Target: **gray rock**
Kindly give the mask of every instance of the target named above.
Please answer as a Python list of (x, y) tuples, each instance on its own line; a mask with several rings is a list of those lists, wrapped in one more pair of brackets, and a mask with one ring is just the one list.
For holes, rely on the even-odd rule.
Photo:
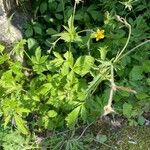
[[(30, 18), (27, 15), (27, 13), (24, 13), (23, 9), (20, 9), (17, 7), (16, 0), (0, 0), (0, 42), (5, 43), (5, 45), (7, 48), (8, 54), (11, 50), (8, 49), (14, 42), (22, 39), (23, 37), (23, 26), (27, 21)], [(24, 53), (19, 53), (21, 54), (12, 54), (12, 58), (23, 63), (24, 63), (23, 54)]]
[(23, 38), (22, 31), (23, 25), (27, 20), (27, 18), (26, 13), (25, 15), (23, 11), (18, 10), (17, 5), (15, 0), (0, 0), (0, 41), (4, 42), (9, 45), (15, 41), (19, 40)]

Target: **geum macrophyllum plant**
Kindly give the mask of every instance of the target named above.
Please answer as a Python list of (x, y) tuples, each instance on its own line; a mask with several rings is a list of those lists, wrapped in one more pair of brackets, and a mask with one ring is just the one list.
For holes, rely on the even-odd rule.
[[(21, 41), (15, 46), (10, 54), (4, 52), (5, 47), (0, 44), (0, 64), (2, 69), (0, 73), (0, 88), (2, 89), (0, 93), (0, 114), (2, 114), (2, 123), (5, 129), (9, 126), (15, 127), (24, 134), (29, 134), (28, 123), (33, 125), (32, 129), (36, 132), (36, 126), (38, 131), (58, 129), (66, 124), (70, 128), (74, 127), (79, 117), (85, 122), (91, 121), (96, 116), (100, 113), (104, 115), (115, 111), (112, 104), (114, 93), (119, 90), (123, 90), (129, 92), (135, 93), (137, 92), (127, 87), (120, 86), (115, 83), (115, 73), (119, 70), (118, 67), (122, 58), (129, 54), (141, 46), (149, 42), (150, 40), (146, 40), (129, 51), (125, 53), (124, 52), (129, 42), (131, 34), (131, 25), (123, 18), (116, 16), (119, 22), (129, 29), (129, 34), (126, 42), (122, 50), (118, 51), (117, 56), (108, 57), (107, 53), (110, 48), (113, 49), (113, 47), (109, 47), (109, 45), (105, 44), (107, 39), (107, 30), (104, 26), (96, 30), (92, 29), (78, 31), (78, 29), (74, 24), (75, 13), (76, 5), (80, 2), (76, 0), (72, 16), (68, 20), (68, 25), (63, 27), (66, 30), (54, 36), (59, 38), (52, 44), (50, 51), (54, 48), (56, 43), (60, 40), (64, 41), (63, 47), (68, 48), (66, 52), (62, 55), (54, 50), (53, 56), (44, 55), (42, 50), (36, 47), (35, 54), (28, 54), (24, 49), (24, 45), (27, 41)], [(105, 89), (101, 89), (104, 93), (99, 94), (98, 85), (105, 80), (109, 81), (110, 87), (110, 92), (107, 105), (104, 104), (103, 96), (105, 97)], [(28, 58), (27, 62), (30, 68), (26, 68), (22, 64), (11, 59), (10, 55), (22, 53), (24, 52)], [(82, 43), (84, 44), (84, 48), (86, 55), (81, 55), (80, 51), (76, 51), (81, 49)], [(129, 112), (132, 111), (132, 105), (126, 104), (126, 102), (123, 109), (129, 108)], [(32, 119), (27, 120), (30, 114), (34, 116), (36, 120)], [(86, 36), (82, 37), (79, 33), (86, 32)], [(132, 116), (127, 111), (124, 114), (128, 117)], [(78, 56), (74, 57), (74, 50), (80, 55)], [(95, 51), (96, 51), (96, 58), (93, 57)], [(111, 42), (114, 46), (114, 41)], [(133, 67), (130, 62), (130, 67)], [(120, 42), (118, 46), (121, 46)], [(124, 78), (124, 75), (120, 76)], [(86, 83), (90, 80), (90, 83)], [(94, 111), (95, 115), (92, 115)], [(88, 118), (87, 116), (93, 116)], [(102, 98), (99, 96), (102, 95)]]
[[(124, 46), (121, 51), (118, 51), (117, 56), (113, 58), (110, 60), (106, 59), (107, 51), (107, 46), (104, 46), (99, 48), (100, 54), (101, 55), (100, 59), (96, 59), (94, 60), (100, 63), (98, 66), (93, 66), (93, 69), (95, 69), (97, 73), (95, 74), (94, 75), (91, 71), (91, 75), (93, 76), (93, 81), (89, 83), (89, 85), (86, 91), (84, 101), (94, 93), (100, 83), (104, 80), (108, 80), (110, 83), (110, 88), (111, 86), (108, 102), (106, 106), (104, 106), (104, 110), (103, 115), (106, 115), (110, 113), (115, 112), (113, 108), (112, 109), (112, 104), (114, 92), (115, 92), (118, 90), (122, 90), (136, 94), (136, 91), (131, 89), (128, 87), (117, 86), (115, 83), (114, 78), (114, 70), (118, 71), (116, 66), (120, 61), (121, 59), (132, 52), (137, 48), (149, 42), (150, 42), (150, 40), (148, 40), (138, 45), (129, 51), (127, 53), (123, 54), (125, 50), (128, 45), (131, 35), (131, 25), (123, 18), (119, 16), (116, 16), (116, 19), (123, 24), (129, 29), (129, 32), (127, 40)], [(102, 39), (104, 39), (105, 35), (104, 36), (105, 30), (100, 28), (98, 28), (95, 33), (92, 29), (84, 30), (77, 32), (77, 27), (74, 27), (74, 20), (76, 5), (77, 3), (78, 5), (79, 1), (75, 1), (74, 9), (73, 14), (69, 19), (68, 22), (68, 27), (66, 26), (62, 26), (64, 27), (66, 31), (63, 32), (55, 35), (53, 36), (59, 36), (59, 37), (53, 44), (52, 42), (52, 46), (49, 52), (51, 52), (52, 48), (54, 48), (56, 43), (61, 39), (70, 44), (70, 46), (72, 42), (81, 42), (82, 40), (81, 36), (79, 36), (79, 33), (86, 32), (90, 32), (91, 34), (90, 38), (88, 41), (93, 38), (95, 38), (97, 42), (98, 41)], [(68, 49), (71, 50), (71, 47)]]
[(140, 44), (126, 53), (126, 54), (123, 55), (124, 52), (129, 42), (131, 35), (131, 25), (123, 18), (119, 16), (116, 16), (117, 20), (124, 24), (127, 28), (128, 26), (129, 32), (128, 37), (126, 42), (124, 46), (121, 51), (119, 51), (115, 58), (113, 58), (110, 62), (109, 60), (110, 64), (110, 80), (109, 78), (111, 88), (110, 91), (108, 102), (108, 104), (104, 107), (104, 111), (103, 115), (106, 115), (115, 111), (114, 110), (112, 107), (113, 96), (115, 91), (119, 90), (123, 90), (129, 92), (131, 92), (135, 94), (137, 93), (136, 91), (131, 89), (127, 87), (118, 86), (115, 84), (114, 77), (114, 72), (115, 68), (116, 70), (118, 69), (116, 68), (115, 67), (117, 63), (119, 63), (120, 60), (127, 55), (132, 52), (137, 48), (140, 46), (141, 46), (149, 42), (150, 42), (150, 40), (148, 40)]
[(52, 44), (51, 42), (52, 46), (48, 51), (48, 53), (51, 53), (52, 49), (54, 48), (56, 44), (59, 40), (63, 40), (68, 43), (69, 43), (69, 51), (71, 47), (71, 43), (74, 42), (81, 42), (82, 40), (80, 36), (79, 37), (79, 33), (86, 32), (93, 32), (93, 30), (84, 30), (77, 32), (77, 27), (74, 26), (74, 21), (76, 8), (77, 4), (80, 4), (78, 3), (82, 2), (82, 0), (75, 0), (74, 6), (73, 13), (68, 20), (68, 26), (63, 25), (63, 26), (66, 31), (64, 31), (60, 33), (53, 35), (55, 38), (55, 36), (58, 37), (56, 36), (60, 37), (54, 41)]

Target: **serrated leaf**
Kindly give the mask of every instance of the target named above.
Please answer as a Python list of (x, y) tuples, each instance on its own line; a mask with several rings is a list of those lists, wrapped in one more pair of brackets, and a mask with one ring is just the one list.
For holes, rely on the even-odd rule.
[(145, 121), (145, 118), (143, 116), (139, 116), (138, 119), (138, 124), (140, 125), (144, 125)]
[(17, 113), (24, 113), (22, 112), (26, 113), (29, 113), (31, 111), (29, 109), (18, 107), (16, 110)]
[(69, 51), (67, 51), (64, 55), (65, 58), (67, 63), (68, 63), (71, 68), (72, 68), (74, 63), (74, 59), (72, 53)]
[(62, 64), (61, 72), (63, 76), (64, 74), (64, 76), (68, 74), (69, 72), (69, 67), (70, 69), (68, 62), (64, 62), (63, 66)]
[(59, 53), (55, 52), (53, 52), (53, 53), (56, 58), (63, 59), (61, 55)]
[(41, 26), (36, 25), (36, 26), (33, 27), (33, 28), (35, 32), (36, 33), (42, 35), (42, 30)]
[(132, 105), (128, 103), (124, 103), (123, 106), (123, 112), (124, 116), (127, 116), (125, 117), (130, 118), (132, 113)]
[(76, 107), (73, 111), (69, 113), (67, 117), (65, 119), (67, 123), (67, 125), (69, 128), (73, 128), (75, 125), (77, 121), (78, 117), (81, 107), (82, 106), (77, 106), (79, 107)]
[(32, 36), (33, 34), (33, 29), (31, 27), (27, 28), (27, 30), (25, 32), (25, 36), (28, 38)]
[(150, 71), (150, 60), (145, 60), (143, 63), (143, 70), (145, 73), (149, 73)]
[(4, 46), (0, 44), (0, 53), (2, 53), (4, 51), (5, 47)]
[(67, 26), (63, 25), (64, 28), (69, 34), (70, 30)]
[(75, 75), (75, 73), (71, 70), (67, 76), (67, 81), (68, 79), (71, 84), (78, 82), (76, 81), (78, 81)]
[(35, 55), (37, 62), (40, 62), (41, 54), (41, 49), (38, 47), (35, 52)]
[(60, 54), (56, 52), (53, 52), (53, 53), (56, 58), (50, 62), (53, 66), (58, 67), (59, 67), (63, 64), (64, 60)]
[(142, 100), (144, 100), (149, 97), (149, 95), (143, 92), (140, 92), (136, 94), (137, 99)]
[(28, 45), (28, 49), (30, 50), (38, 45), (37, 41), (35, 39), (31, 38), (30, 37), (27, 41)]
[(16, 41), (12, 50), (12, 54), (15, 54), (20, 56), (23, 55), (24, 49), (25, 43), (26, 45), (26, 41), (27, 40), (23, 39), (19, 41)]
[(2, 64), (9, 59), (9, 55), (5, 54), (1, 56), (0, 57), (0, 64)]
[(142, 74), (143, 71), (142, 66), (134, 66), (131, 71), (129, 75), (130, 79), (135, 81), (140, 80), (144, 77)]
[(148, 85), (150, 86), (150, 78), (149, 78), (146, 80)]
[(57, 34), (57, 31), (52, 28), (48, 28), (46, 31), (46, 33), (50, 35)]
[(18, 115), (16, 114), (15, 113), (14, 117), (18, 130), (19, 130), (24, 134), (28, 134), (28, 131), (26, 127), (25, 126), (24, 120)]
[(41, 14), (45, 13), (47, 9), (47, 3), (46, 2), (42, 2), (40, 6), (40, 10)]
[(94, 58), (90, 56), (80, 56), (75, 63), (74, 67), (73, 68), (74, 72), (82, 76), (82, 77), (89, 72), (94, 63)]
[(96, 137), (96, 141), (102, 143), (102, 144), (106, 142), (107, 140), (107, 136), (105, 135), (98, 134)]
[(12, 71), (13, 70), (9, 70), (5, 72), (4, 72), (1, 78), (0, 83), (2, 87), (6, 89), (5, 93), (6, 92), (7, 93), (11, 93), (13, 91), (18, 91), (19, 92), (22, 88), (23, 87), (19, 84), (16, 84), (16, 82), (13, 76)]
[(9, 115), (5, 118), (4, 123), (4, 129), (6, 129), (6, 127), (9, 122), (11, 118), (11, 116)]
[(55, 13), (55, 17), (60, 20), (64, 19), (63, 18), (63, 15), (57, 13), (56, 15)]
[(40, 94), (44, 95), (48, 92), (50, 92), (50, 90), (52, 87), (51, 83), (46, 83), (42, 85), (38, 90), (38, 94)]
[(55, 110), (52, 110), (48, 111), (48, 116), (51, 118), (53, 118), (57, 116), (57, 112)]
[(67, 42), (71, 42), (71, 40), (70, 33), (66, 32), (61, 32), (63, 33), (56, 34), (52, 36), (60, 36), (61, 39)]
[(81, 110), (81, 117), (83, 121), (86, 121), (87, 119), (87, 110), (85, 106), (86, 105), (82, 105)]
[(73, 30), (74, 28), (73, 21), (73, 17), (72, 14), (68, 20), (68, 26), (70, 30)]

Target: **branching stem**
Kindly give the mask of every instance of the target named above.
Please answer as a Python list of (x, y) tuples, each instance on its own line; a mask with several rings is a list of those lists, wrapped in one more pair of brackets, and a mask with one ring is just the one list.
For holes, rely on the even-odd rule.
[(73, 12), (73, 24), (74, 22), (75, 16), (76, 6), (77, 4), (75, 0), (75, 2)]
[(84, 30), (77, 32), (78, 34), (84, 32), (90, 32), (94, 33), (94, 31), (90, 29), (85, 29), (87, 30)]
[(135, 47), (130, 50), (119, 58), (118, 60), (122, 59), (123, 58), (131, 53), (138, 48), (150, 42), (150, 38), (149, 40), (147, 40), (141, 43)]
[(114, 69), (112, 64), (111, 66), (111, 78), (110, 82), (111, 84), (111, 88), (108, 102), (108, 106), (110, 106), (111, 108), (113, 98), (114, 90), (115, 92), (116, 88), (114, 81)]
[(120, 58), (122, 54), (126, 48), (129, 42), (131, 37), (131, 31), (132, 33), (131, 28), (131, 26), (125, 19), (120, 17), (121, 16), (117, 16), (118, 21), (122, 22), (124, 25), (125, 23), (125, 27), (126, 25), (129, 29), (128, 37), (126, 42), (123, 48), (122, 49), (119, 54), (118, 53), (115, 59), (114, 62), (117, 62)]
[(52, 43), (51, 42), (52, 45), (50, 49), (48, 51), (49, 55), (50, 54), (52, 50), (55, 46), (57, 42), (62, 38), (60, 37), (57, 39)]
[(110, 113), (114, 112), (114, 110), (112, 108), (112, 103), (113, 99), (114, 91), (116, 91), (116, 86), (114, 80), (114, 68), (112, 63), (110, 67), (111, 67), (111, 77), (110, 81), (111, 87), (109, 97), (108, 103), (104, 108), (104, 113), (103, 114), (104, 116)]

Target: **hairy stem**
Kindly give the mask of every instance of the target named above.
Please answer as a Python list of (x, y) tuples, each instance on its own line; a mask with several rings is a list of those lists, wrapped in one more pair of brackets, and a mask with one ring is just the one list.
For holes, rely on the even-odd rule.
[(52, 50), (55, 46), (57, 42), (62, 38), (60, 37), (57, 39), (52, 43), (51, 42), (52, 45), (50, 49), (48, 51), (49, 55), (50, 54)]
[(76, 0), (74, 5), (73, 12), (73, 24), (74, 22), (75, 17), (76, 5), (77, 5)]
[(110, 91), (109, 98), (107, 105), (104, 107), (104, 111), (103, 116), (104, 116), (110, 113), (114, 112), (114, 111), (111, 106), (112, 106), (113, 97), (114, 93), (115, 90), (116, 92), (116, 86), (114, 82), (114, 68), (112, 64), (111, 66), (111, 80), (110, 78), (111, 87)]
[(111, 88), (108, 102), (108, 106), (110, 106), (110, 108), (112, 104), (114, 91), (116, 91), (116, 86), (114, 82), (114, 69), (112, 64), (111, 66), (111, 78), (110, 82), (111, 84)]
[(128, 37), (126, 42), (124, 46), (120, 52), (119, 55), (118, 53), (114, 61), (115, 62), (117, 62), (120, 58), (122, 54), (126, 48), (129, 42), (131, 37), (131, 31), (132, 33), (131, 28), (131, 26), (125, 19), (120, 17), (121, 16), (117, 16), (117, 19), (128, 27), (129, 29)]
[(117, 60), (119, 60), (125, 57), (134, 51), (138, 48), (150, 42), (150, 40), (147, 40), (143, 42), (133, 48), (123, 55)]

